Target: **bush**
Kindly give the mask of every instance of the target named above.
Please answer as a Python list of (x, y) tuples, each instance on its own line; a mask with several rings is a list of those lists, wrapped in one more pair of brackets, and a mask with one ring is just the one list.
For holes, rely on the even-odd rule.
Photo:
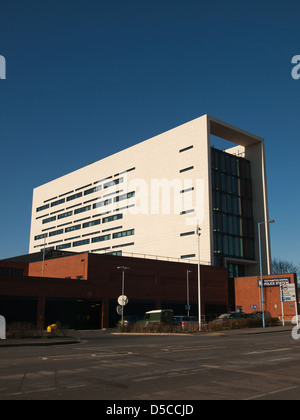
[(7, 325), (6, 332), (6, 338), (28, 338), (37, 337), (41, 335), (41, 332), (36, 329), (35, 325), (28, 322), (15, 322)]
[(55, 337), (66, 337), (68, 333), (69, 327), (60, 325), (60, 323), (57, 323), (57, 328), (54, 332), (48, 333), (43, 330), (38, 330), (34, 324), (27, 322), (14, 322), (7, 325), (6, 332), (6, 338), (24, 339), (25, 338), (39, 338), (44, 337), (42, 338)]
[[(188, 333), (199, 333), (199, 323), (194, 323), (188, 324), (183, 328), (179, 325), (165, 325), (161, 323), (154, 323), (146, 324), (141, 322), (125, 326), (118, 325), (117, 330), (123, 333), (171, 333), (179, 333), (183, 334)], [(250, 318), (246, 319), (229, 319), (222, 322), (210, 322), (201, 327), (201, 331), (204, 332), (220, 331), (237, 329), (256, 328), (260, 328), (262, 325), (262, 320), (259, 318)], [(277, 326), (279, 323), (279, 318), (266, 318), (266, 327)]]
[(121, 332), (128, 333), (175, 333), (182, 332), (182, 330), (180, 326), (174, 325), (166, 325), (162, 323), (156, 322), (147, 324), (140, 322), (142, 323), (138, 323), (127, 325), (129, 326), (124, 326), (118, 325), (117, 329)]
[[(228, 319), (221, 322), (211, 322), (206, 325), (205, 329), (208, 331), (217, 331), (226, 330), (239, 329), (254, 328), (258, 328), (262, 326), (262, 318), (243, 318), (241, 319)], [(266, 318), (266, 327), (276, 326), (280, 323), (278, 318)]]

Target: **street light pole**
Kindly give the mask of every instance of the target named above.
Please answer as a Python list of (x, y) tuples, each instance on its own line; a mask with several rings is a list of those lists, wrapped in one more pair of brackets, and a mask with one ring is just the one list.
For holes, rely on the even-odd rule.
[[(120, 266), (116, 268), (123, 271), (122, 272), (122, 296), (124, 296), (125, 292), (125, 270), (131, 269), (129, 268), (131, 267)], [(122, 305), (122, 327), (124, 324), (124, 305)]]
[(200, 240), (201, 230), (199, 226), (199, 222), (198, 221), (197, 228), (198, 246), (198, 309), (199, 327), (199, 331), (201, 331), (202, 312), (201, 309), (201, 279), (200, 260)]
[(192, 271), (187, 269), (187, 316), (190, 316), (190, 304), (189, 287), (189, 274), (193, 272)]
[(274, 223), (275, 222), (273, 219), (268, 221), (260, 222), (258, 224), (259, 246), (260, 262), (260, 268), (261, 288), (261, 300), (262, 312), (262, 316), (263, 328), (266, 328), (265, 315), (264, 289), (263, 280), (263, 274), (262, 259), (262, 255), (261, 236), (261, 225), (266, 224)]
[(44, 274), (45, 258), (46, 242), (46, 234), (44, 234), (44, 243), (43, 252), (42, 267), (42, 278), (44, 278)]

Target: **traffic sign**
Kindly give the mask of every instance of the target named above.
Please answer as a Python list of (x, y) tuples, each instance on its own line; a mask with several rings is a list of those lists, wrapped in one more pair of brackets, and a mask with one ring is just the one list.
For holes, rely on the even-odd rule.
[(120, 295), (118, 299), (118, 303), (120, 306), (124, 306), (127, 305), (129, 301), (127, 297), (128, 296), (122, 295), (121, 296)]
[(116, 311), (118, 315), (122, 315), (122, 306), (117, 306)]
[(285, 284), (282, 286), (282, 290), (281, 297), (283, 302), (295, 302), (296, 300), (296, 293), (295, 284)]

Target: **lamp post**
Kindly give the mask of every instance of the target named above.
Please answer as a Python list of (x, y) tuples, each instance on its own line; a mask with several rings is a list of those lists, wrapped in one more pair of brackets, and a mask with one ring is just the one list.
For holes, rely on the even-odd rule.
[[(122, 296), (124, 296), (125, 292), (125, 270), (131, 269), (129, 268), (131, 267), (120, 266), (116, 268), (123, 271), (122, 272)], [(122, 325), (121, 323), (122, 327), (124, 323), (124, 305), (122, 305)]]
[(42, 263), (42, 278), (44, 278), (44, 273), (45, 259), (46, 243), (46, 235), (48, 234), (44, 234), (43, 236), (44, 240), (43, 254)]
[(200, 240), (201, 230), (199, 226), (199, 222), (198, 220), (197, 229), (198, 248), (198, 308), (199, 326), (199, 331), (201, 331), (202, 312), (201, 309), (201, 279), (200, 260)]
[(263, 277), (262, 258), (262, 254), (261, 237), (261, 225), (273, 223), (276, 221), (272, 219), (267, 221), (261, 222), (258, 223), (259, 246), (260, 262), (260, 268), (261, 288), (261, 300), (262, 312), (262, 316), (263, 328), (265, 328), (266, 327), (265, 316), (264, 294)]
[(187, 316), (190, 316), (190, 304), (189, 287), (189, 274), (193, 272), (192, 271), (187, 269)]

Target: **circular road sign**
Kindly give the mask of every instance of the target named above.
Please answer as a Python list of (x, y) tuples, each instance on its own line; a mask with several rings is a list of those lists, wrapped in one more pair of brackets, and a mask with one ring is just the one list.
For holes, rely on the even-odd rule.
[(119, 296), (118, 300), (118, 304), (121, 306), (124, 306), (128, 304), (128, 300), (127, 296), (123, 295)]
[(118, 315), (121, 315), (122, 313), (122, 306), (117, 306), (116, 311)]

